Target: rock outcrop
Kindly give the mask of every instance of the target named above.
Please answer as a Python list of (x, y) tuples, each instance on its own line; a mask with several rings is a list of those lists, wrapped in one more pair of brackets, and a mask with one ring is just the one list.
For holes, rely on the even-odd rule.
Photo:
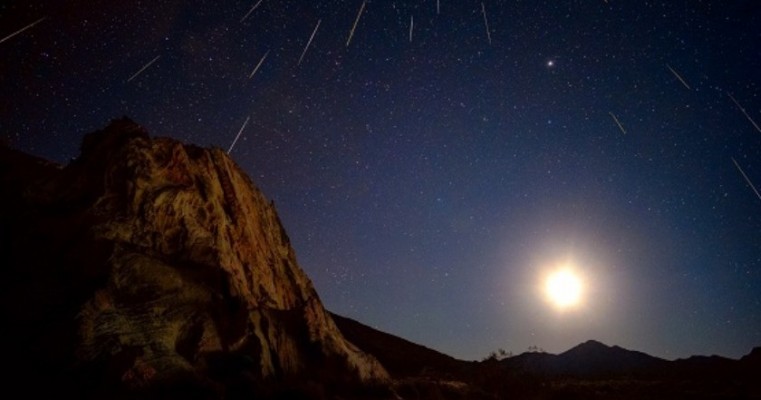
[(232, 393), (271, 394), (273, 385), (300, 382), (331, 387), (384, 382), (389, 376), (377, 361), (344, 339), (322, 304), (307, 275), (299, 268), (292, 247), (273, 207), (232, 160), (220, 149), (204, 149), (167, 138), (152, 138), (136, 124), (124, 118), (84, 138), (81, 155), (63, 168), (5, 148), (0, 156), (0, 176), (3, 192), (0, 265), (5, 269), (2, 287), (3, 336), (16, 371), (8, 379), (18, 380), (35, 376), (53, 379), (64, 389), (92, 397), (120, 396), (179, 395), (183, 390), (195, 397), (230, 397)]

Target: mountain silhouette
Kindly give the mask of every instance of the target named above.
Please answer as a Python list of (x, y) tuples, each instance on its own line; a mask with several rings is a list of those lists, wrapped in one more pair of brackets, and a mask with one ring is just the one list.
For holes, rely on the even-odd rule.
[(594, 340), (589, 340), (557, 355), (540, 352), (529, 352), (505, 359), (501, 362), (507, 368), (524, 372), (543, 375), (565, 375), (586, 377), (593, 376), (610, 376), (640, 374), (647, 373), (662, 368), (667, 364), (665, 360), (636, 351), (629, 350), (616, 346), (609, 346)]
[[(533, 351), (499, 360), (488, 358), (478, 362), (459, 360), (437, 351), (370, 327), (351, 319), (331, 314), (345, 337), (381, 361), (395, 379), (403, 379), (408, 387), (407, 393), (437, 393), (432, 397), (414, 395), (408, 398), (423, 399), (505, 398), (598, 399), (666, 399), (682, 398), (699, 399), (761, 399), (761, 381), (757, 376), (761, 368), (761, 347), (756, 348), (738, 360), (715, 356), (694, 356), (686, 359), (671, 361), (617, 346), (610, 346), (595, 340), (589, 340), (559, 354)], [(468, 389), (466, 396), (462, 390), (451, 393), (451, 397), (440, 396), (447, 384), (435, 384), (435, 382), (451, 383), (461, 381)], [(421, 378), (425, 385), (421, 388)]]
[(598, 341), (590, 340), (558, 355), (557, 360), (565, 371), (585, 375), (640, 373), (644, 371), (650, 371), (657, 368), (662, 368), (665, 364), (665, 360), (637, 351), (630, 350), (617, 346), (608, 346)]

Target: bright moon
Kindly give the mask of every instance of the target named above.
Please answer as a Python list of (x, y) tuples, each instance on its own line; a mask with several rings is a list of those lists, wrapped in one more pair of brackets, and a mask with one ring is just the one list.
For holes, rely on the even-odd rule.
[(573, 308), (580, 303), (582, 292), (582, 282), (578, 275), (568, 269), (562, 269), (551, 273), (547, 276), (544, 287), (547, 298), (557, 309), (562, 310)]

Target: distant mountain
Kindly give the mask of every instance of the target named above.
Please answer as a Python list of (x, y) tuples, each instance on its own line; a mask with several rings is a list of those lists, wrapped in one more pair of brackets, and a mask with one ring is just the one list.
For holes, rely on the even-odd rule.
[[(750, 376), (756, 371), (761, 371), (761, 347), (754, 348), (749, 354), (738, 360), (717, 356), (697, 356), (671, 361), (649, 355), (643, 352), (626, 349), (619, 346), (610, 346), (595, 340), (589, 340), (559, 354), (540, 352), (528, 352), (500, 360), (497, 364), (504, 374), (543, 377), (562, 377), (592, 379), (609, 379), (614, 378), (701, 380), (708, 377), (713, 379)], [(495, 374), (493, 361), (464, 361), (396, 336), (377, 330), (352, 319), (331, 313), (333, 319), (344, 337), (365, 352), (377, 358), (394, 378), (401, 378), (425, 376), (447, 377), (468, 380), (486, 371), (490, 374)]]
[(639, 379), (657, 379), (698, 381), (705, 380), (727, 380), (751, 377), (761, 369), (761, 347), (754, 348), (751, 353), (737, 360), (719, 356), (697, 356), (671, 361), (652, 356), (642, 352), (625, 349), (618, 346), (609, 346), (597, 341), (590, 340), (557, 355), (540, 352), (529, 352), (501, 360), (500, 364), (508, 371), (512, 373), (549, 377), (602, 378), (610, 378), (633, 377)]
[(666, 372), (670, 376), (682, 379), (694, 379), (698, 378), (715, 380), (720, 379), (726, 380), (743, 379), (749, 378), (761, 385), (761, 381), (757, 377), (761, 372), (761, 347), (756, 347), (748, 354), (742, 357), (738, 360), (715, 355), (707, 356), (693, 356), (683, 359), (679, 359), (670, 363)]
[[(331, 314), (342, 335), (362, 350), (378, 359), (397, 382), (406, 382), (396, 386), (397, 393), (406, 399), (466, 398), (470, 399), (523, 398), (645, 399), (668, 399), (679, 398), (702, 399), (761, 399), (761, 380), (756, 376), (761, 369), (761, 346), (739, 360), (715, 356), (694, 356), (683, 360), (669, 361), (640, 352), (589, 340), (559, 354), (540, 352), (528, 352), (498, 361), (493, 359), (476, 362), (458, 360), (447, 355), (390, 334), (382, 332), (351, 319)], [(461, 381), (465, 386), (452, 390), (451, 381)], [(448, 389), (449, 397), (437, 395)]]
[(558, 355), (544, 352), (526, 352), (521, 354), (517, 355), (501, 360), (499, 364), (503, 367), (511, 371), (522, 373), (535, 374), (556, 374), (559, 368), (556, 365)]
[(506, 368), (529, 373), (545, 375), (598, 376), (628, 375), (648, 373), (663, 368), (667, 361), (641, 352), (629, 350), (616, 346), (608, 346), (598, 341), (590, 340), (557, 355), (539, 352), (530, 352), (505, 359), (501, 362)]
[(595, 340), (590, 340), (558, 355), (558, 360), (566, 371), (573, 371), (582, 375), (618, 374), (641, 373), (645, 371), (651, 371), (658, 368), (662, 368), (667, 361), (641, 352), (630, 350), (617, 346), (608, 346)]

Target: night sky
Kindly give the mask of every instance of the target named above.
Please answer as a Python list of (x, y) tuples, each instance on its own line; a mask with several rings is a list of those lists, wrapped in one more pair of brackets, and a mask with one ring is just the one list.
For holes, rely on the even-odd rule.
[[(439, 0), (406, 1), (260, 1), (224, 1), (77, 1), (5, 1), (0, 7), (0, 131), (3, 141), (21, 150), (63, 163), (77, 156), (82, 136), (125, 114), (154, 134), (227, 150), (242, 132), (230, 154), (276, 205), (301, 263), (328, 309), (459, 358), (480, 359), (499, 347), (518, 354), (535, 345), (555, 353), (591, 338), (671, 359), (699, 353), (738, 357), (761, 345), (761, 197), (749, 182), (761, 189), (761, 10), (759, 1), (501, 1)], [(582, 305), (563, 313), (549, 306), (540, 291), (542, 274), (562, 263), (572, 263), (586, 281)], [(347, 47), (350, 33), (361, 7), (362, 13)]]

